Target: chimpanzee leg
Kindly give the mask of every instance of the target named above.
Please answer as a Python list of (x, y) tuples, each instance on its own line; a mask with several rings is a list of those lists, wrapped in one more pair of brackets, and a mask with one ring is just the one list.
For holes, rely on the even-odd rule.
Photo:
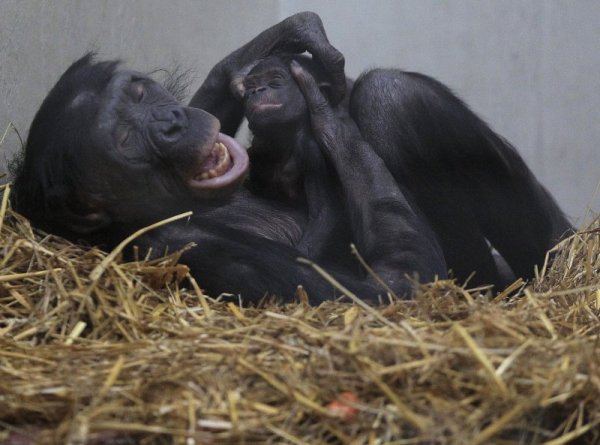
[(424, 190), (419, 193), (419, 200), (427, 202), (428, 217), (438, 238), (452, 276), (462, 285), (468, 279), (469, 286), (493, 284), (499, 287), (507, 284), (500, 277), (491, 250), (471, 209), (460, 204), (467, 199), (457, 193), (461, 192), (445, 187), (439, 187), (436, 191)]
[(516, 176), (510, 181), (501, 186), (488, 182), (476, 193), (471, 196), (472, 200), (480, 201), (484, 199), (494, 205), (477, 206), (476, 210), (481, 213), (478, 218), (485, 235), (504, 257), (518, 277), (529, 278), (533, 276), (533, 264), (541, 265), (548, 250), (563, 237), (573, 231), (571, 226), (551, 196), (527, 170)]
[(378, 276), (398, 294), (409, 298), (414, 292), (413, 276), (424, 282), (429, 282), (437, 276), (445, 277), (447, 269), (443, 254), (438, 242), (418, 209), (414, 209), (398, 183), (386, 167), (384, 162), (362, 137), (356, 124), (343, 106), (335, 110), (331, 108), (313, 77), (296, 62), (291, 63), (292, 74), (305, 98), (310, 114), (311, 129), (320, 150), (333, 167), (340, 183), (341, 197), (347, 212), (352, 235), (359, 250)]
[(555, 202), (534, 177), (514, 148), (496, 134), (444, 85), (424, 75), (393, 70), (373, 70), (360, 78), (355, 84), (350, 101), (350, 111), (363, 136), (383, 159), (397, 181), (409, 190), (415, 202), (430, 221), (439, 238), (449, 267), (455, 271), (459, 279), (470, 270), (478, 271), (476, 277), (497, 283), (497, 272), (485, 240), (489, 240), (505, 258), (517, 276), (531, 277), (533, 266), (542, 262), (544, 254), (570, 226)]

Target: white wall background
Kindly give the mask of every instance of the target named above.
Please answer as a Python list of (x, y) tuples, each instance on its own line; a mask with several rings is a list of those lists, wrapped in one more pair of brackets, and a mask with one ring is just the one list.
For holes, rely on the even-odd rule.
[[(180, 63), (195, 70), (198, 84), (215, 62), (262, 30), (281, 19), (301, 10), (313, 10), (321, 15), (330, 40), (345, 54), (348, 74), (353, 77), (370, 66), (395, 66), (432, 75), (450, 86), (500, 133), (517, 146), (533, 170), (575, 222), (582, 219), (588, 205), (600, 212), (600, 194), (593, 195), (600, 181), (600, 3), (596, 0), (373, 0), (230, 0), (224, 1), (212, 0), (0, 0), (0, 136), (11, 120), (24, 136), (41, 100), (70, 62), (92, 48), (107, 58), (121, 58), (134, 68), (144, 71)], [(0, 173), (3, 169), (4, 158), (19, 145), (17, 138), (11, 132), (0, 148)]]

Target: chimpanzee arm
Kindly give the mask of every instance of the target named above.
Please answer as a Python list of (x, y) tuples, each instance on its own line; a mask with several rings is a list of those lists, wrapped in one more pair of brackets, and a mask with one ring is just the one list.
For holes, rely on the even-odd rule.
[(335, 180), (335, 173), (331, 171), (325, 159), (315, 141), (306, 142), (302, 152), (303, 160), (303, 185), (306, 202), (308, 220), (301, 239), (296, 247), (307, 257), (320, 262), (324, 259), (328, 252), (330, 241), (335, 238), (340, 228), (338, 223), (343, 216), (343, 207), (339, 202), (339, 195)]
[(242, 69), (255, 61), (277, 52), (300, 53), (307, 51), (317, 58), (325, 68), (332, 80), (333, 101), (337, 103), (344, 97), (346, 85), (344, 70), (344, 56), (328, 42), (321, 20), (317, 14), (310, 12), (303, 12), (292, 16), (264, 31), (248, 43), (221, 60), (210, 72), (203, 84), (190, 101), (190, 106), (203, 109), (216, 116), (221, 121), (221, 131), (232, 136), (238, 128), (243, 117), (243, 110), (241, 104), (231, 91), (231, 83)]
[(341, 183), (346, 207), (350, 216), (353, 235), (359, 250), (380, 277), (399, 293), (410, 296), (411, 286), (405, 276), (417, 273), (421, 281), (429, 281), (446, 274), (446, 268), (442, 253), (426, 221), (417, 215), (382, 160), (363, 139), (357, 127), (346, 111), (340, 107), (334, 111), (321, 93), (313, 78), (298, 63), (292, 62), (291, 70), (306, 99), (310, 113), (313, 132), (324, 154), (333, 164)]
[[(267, 295), (275, 295), (286, 301), (291, 301), (299, 284), (306, 290), (313, 305), (340, 296), (327, 281), (311, 268), (302, 265), (297, 260), (302, 254), (291, 246), (224, 225), (222, 220), (206, 223), (206, 218), (202, 218), (203, 226), (198, 225), (198, 220), (192, 219), (189, 224), (177, 222), (148, 233), (135, 242), (143, 251), (151, 247), (158, 253), (168, 245), (171, 251), (181, 249), (193, 242), (196, 246), (183, 253), (180, 262), (190, 267), (191, 273), (208, 295), (215, 297), (223, 293), (239, 294), (245, 303), (255, 303)], [(382, 292), (373, 285), (355, 277), (335, 270), (335, 266), (324, 265), (330, 273), (352, 292), (366, 299), (373, 299)]]

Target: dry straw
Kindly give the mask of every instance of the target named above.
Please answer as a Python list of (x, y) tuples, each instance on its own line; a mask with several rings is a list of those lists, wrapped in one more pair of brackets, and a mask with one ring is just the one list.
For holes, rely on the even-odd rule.
[(8, 187), (4, 187), (0, 218), (0, 444), (248, 444), (271, 443), (310, 444), (600, 444), (600, 220), (555, 248), (553, 265), (543, 267), (532, 284), (518, 282), (494, 298), (487, 289), (465, 289), (448, 280), (423, 286), (414, 302), (397, 301), (381, 307), (365, 307), (348, 299), (311, 307), (303, 290), (297, 292), (298, 303), (282, 305), (271, 302), (256, 308), (240, 308), (235, 297), (203, 296), (202, 279), (178, 281), (188, 274), (175, 255), (158, 260), (125, 263), (96, 249), (83, 249), (58, 238), (33, 232), (28, 222), (7, 207)]

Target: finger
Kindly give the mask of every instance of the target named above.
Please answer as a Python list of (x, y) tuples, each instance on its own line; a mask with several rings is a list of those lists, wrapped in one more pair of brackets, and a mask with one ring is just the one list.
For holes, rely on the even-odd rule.
[(324, 97), (312, 75), (303, 69), (297, 61), (292, 60), (290, 64), (290, 69), (294, 78), (298, 84), (300, 89), (306, 100), (311, 115), (322, 114), (330, 108), (326, 98)]
[(331, 102), (334, 107), (345, 98), (346, 90), (345, 61), (343, 54), (330, 44), (327, 38), (324, 29), (319, 37), (311, 40), (307, 45), (306, 49), (323, 68), (328, 75), (331, 81)]
[(334, 106), (341, 102), (345, 95), (346, 91), (346, 78), (344, 69), (345, 65), (345, 59), (342, 53), (327, 42), (325, 45), (322, 45), (314, 50), (313, 56), (318, 60), (330, 77), (332, 85), (331, 90), (331, 101)]
[(243, 82), (244, 77), (238, 74), (234, 76), (229, 85), (230, 91), (236, 100), (242, 101), (245, 94), (245, 88)]
[(345, 96), (346, 91), (345, 60), (343, 54), (330, 44), (328, 39), (322, 22), (319, 16), (312, 12), (303, 12), (290, 17), (290, 25), (292, 30), (304, 30), (295, 41), (287, 41), (288, 46), (286, 50), (293, 53), (301, 53), (307, 51), (321, 63), (332, 82), (332, 91), (331, 102), (335, 107)]
[(233, 74), (232, 79), (229, 86), (231, 92), (236, 99), (240, 101), (244, 98), (245, 92), (245, 88), (243, 83), (245, 78), (250, 72), (261, 60), (255, 60), (247, 65), (237, 72)]

